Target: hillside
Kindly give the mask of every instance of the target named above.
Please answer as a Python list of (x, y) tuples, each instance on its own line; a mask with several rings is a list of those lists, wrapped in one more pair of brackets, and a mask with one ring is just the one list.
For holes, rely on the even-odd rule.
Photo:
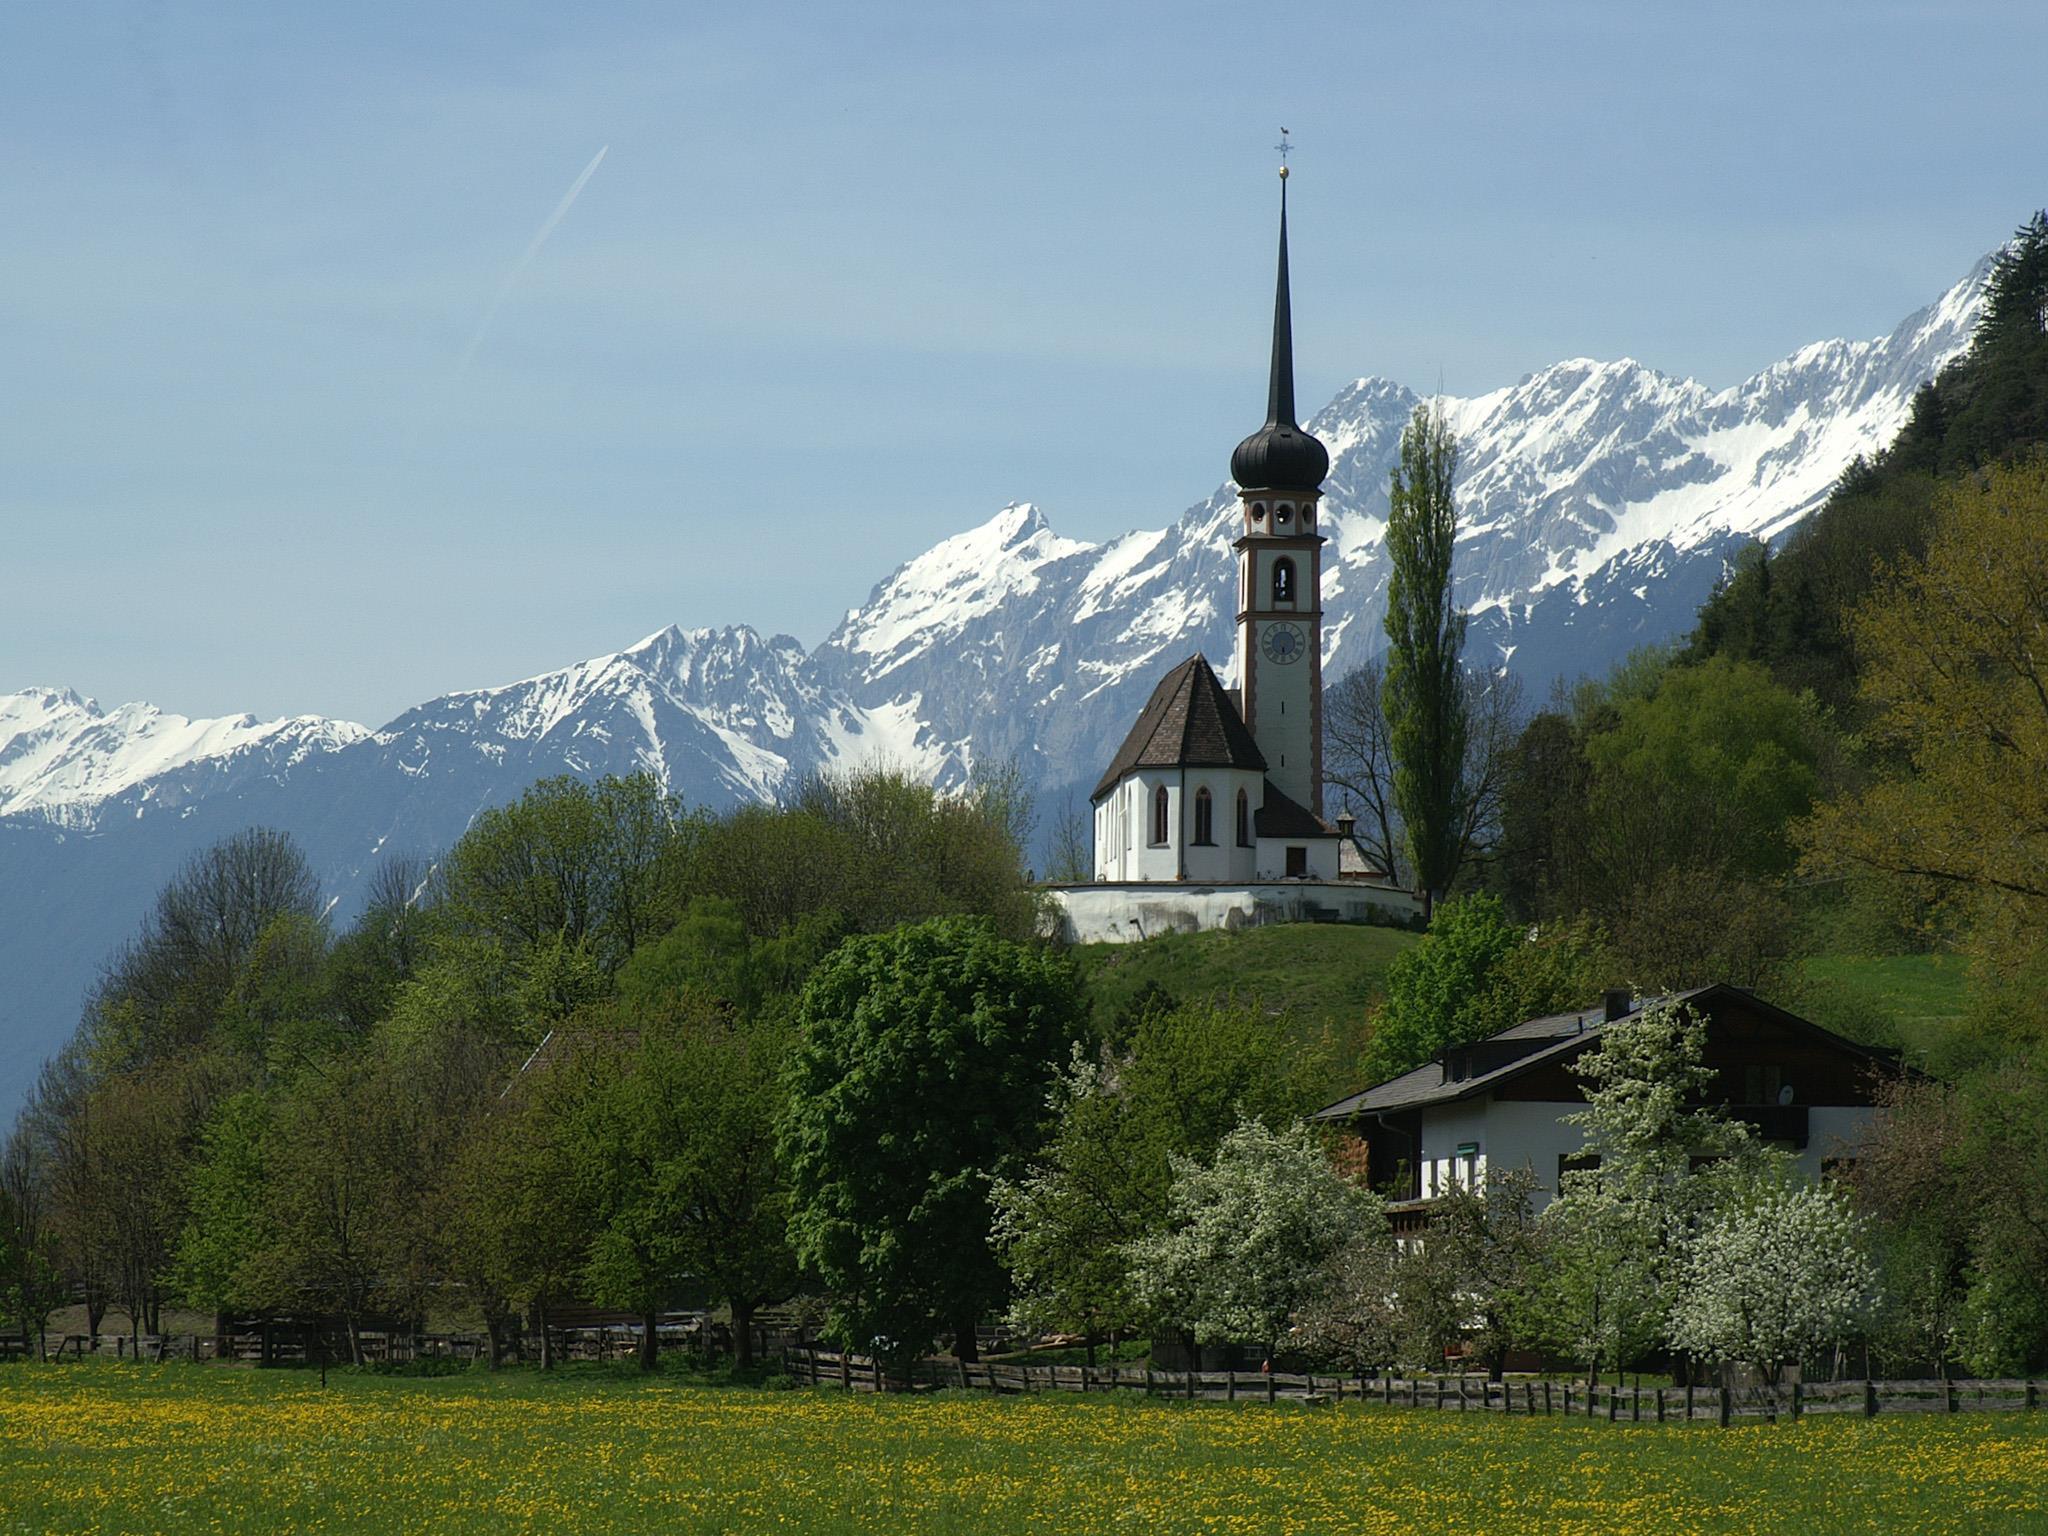
[(1136, 944), (1098, 944), (1077, 947), (1076, 953), (1088, 979), (1099, 1024), (1105, 1027), (1142, 994), (1155, 988), (1178, 1000), (1251, 1001), (1305, 1039), (1328, 1034), (1334, 1060), (1333, 1095), (1358, 1088), (1350, 1063), (1356, 1062), (1368, 1037), (1370, 1008), (1382, 996), (1387, 965), (1416, 942), (1414, 934), (1387, 928), (1346, 925), (1289, 924), (1228, 932), (1171, 933)]

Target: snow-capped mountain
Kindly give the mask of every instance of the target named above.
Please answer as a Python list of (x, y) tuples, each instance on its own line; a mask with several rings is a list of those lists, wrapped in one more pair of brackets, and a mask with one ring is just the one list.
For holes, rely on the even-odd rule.
[[(1087, 789), (1161, 669), (1198, 648), (1231, 665), (1235, 489), (1225, 484), (1169, 525), (1096, 544), (1060, 537), (1037, 508), (1021, 503), (938, 545), (885, 578), (815, 651), (747, 629), (662, 631), (625, 650), (504, 687), (444, 695), (377, 729), (317, 718), (189, 720), (136, 703), (109, 710), (61, 689), (0, 695), (0, 1041), (0, 1114), (24, 1092), (32, 1066), (69, 1032), (84, 986), (183, 857), (230, 832), (261, 823), (291, 830), (345, 913), (379, 856), (442, 849), (482, 810), (546, 775), (652, 772), (689, 802), (719, 807), (776, 796), (809, 773), (871, 758), (954, 783), (980, 762), (1016, 758), (1052, 805)], [(1903, 424), (1915, 389), (1968, 344), (1990, 259), (1884, 339), (1814, 343), (1729, 390), (1673, 379), (1633, 361), (1568, 360), (1487, 395), (1441, 402), (1460, 441), (1460, 599), (1474, 611), (1470, 655), (1504, 660), (1539, 688), (1555, 677), (1602, 672), (1634, 646), (1681, 632), (1743, 541), (1781, 536), (1819, 503), (1851, 457), (1883, 447)], [(1348, 386), (1307, 424), (1332, 452), (1325, 492), (1325, 664), (1333, 677), (1379, 649), (1388, 472), (1416, 394), (1371, 377)]]

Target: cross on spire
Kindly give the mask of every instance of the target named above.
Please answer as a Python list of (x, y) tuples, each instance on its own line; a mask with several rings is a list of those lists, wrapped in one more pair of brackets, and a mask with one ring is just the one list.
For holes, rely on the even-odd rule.
[(1281, 129), (1282, 138), (1280, 143), (1275, 147), (1281, 158), (1282, 174), (1285, 175), (1287, 158), (1293, 147), (1289, 138), (1289, 131), (1284, 125)]

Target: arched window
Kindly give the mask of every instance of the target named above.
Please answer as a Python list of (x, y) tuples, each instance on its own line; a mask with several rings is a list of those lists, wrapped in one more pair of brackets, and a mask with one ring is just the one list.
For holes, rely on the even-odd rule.
[(1240, 787), (1236, 799), (1236, 841), (1240, 847), (1252, 847), (1250, 804), (1247, 791)]
[(1195, 802), (1193, 842), (1198, 845), (1213, 845), (1213, 804), (1210, 790), (1205, 786), (1198, 789)]
[(1292, 604), (1295, 600), (1295, 565), (1291, 559), (1281, 558), (1275, 562), (1272, 575), (1272, 599), (1275, 604)]
[(1163, 784), (1155, 791), (1153, 807), (1153, 831), (1152, 842), (1156, 845), (1165, 845), (1169, 840), (1169, 791)]

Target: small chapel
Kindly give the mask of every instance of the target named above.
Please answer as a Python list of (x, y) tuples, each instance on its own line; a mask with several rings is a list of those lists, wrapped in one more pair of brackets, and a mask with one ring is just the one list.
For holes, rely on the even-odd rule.
[(1231, 477), (1239, 489), (1235, 687), (1226, 687), (1206, 657), (1197, 652), (1163, 675), (1092, 792), (1095, 883), (1058, 892), (1073, 937), (1094, 940), (1137, 940), (1163, 928), (1232, 927), (1282, 917), (1364, 920), (1372, 909), (1405, 916), (1414, 899), (1359, 863), (1347, 818), (1323, 819), (1321, 571), (1324, 539), (1318, 528), (1318, 506), (1330, 463), (1326, 447), (1297, 423), (1294, 393), (1286, 189), (1288, 170), (1282, 163), (1278, 260), (1266, 420), (1231, 455)]

